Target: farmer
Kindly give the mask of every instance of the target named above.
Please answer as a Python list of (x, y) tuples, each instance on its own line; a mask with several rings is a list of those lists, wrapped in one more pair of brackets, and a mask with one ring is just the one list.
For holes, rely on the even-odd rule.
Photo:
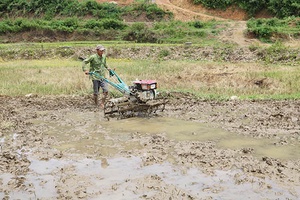
[[(107, 65), (106, 61), (105, 50), (104, 46), (100, 45), (96, 45), (96, 53), (90, 56), (90, 57), (83, 60), (82, 69), (86, 75), (89, 75), (89, 72), (94, 72), (98, 73), (101, 77), (106, 77), (106, 70), (110, 70)], [(102, 100), (100, 106), (102, 108), (104, 108), (104, 104), (106, 99), (108, 95), (108, 86), (106, 82), (102, 79), (93, 75), (91, 75), (91, 77), (93, 85), (93, 99), (96, 105), (98, 105), (98, 99), (100, 86), (102, 89), (103, 93)], [(89, 65), (89, 70), (88, 67), (88, 63)]]

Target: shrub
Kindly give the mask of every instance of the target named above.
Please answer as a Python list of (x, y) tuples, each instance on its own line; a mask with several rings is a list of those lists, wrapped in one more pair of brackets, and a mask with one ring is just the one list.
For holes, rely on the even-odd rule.
[(124, 40), (130, 41), (134, 41), (139, 43), (148, 42), (155, 42), (157, 41), (156, 34), (152, 31), (143, 23), (139, 23), (141, 22), (137, 23), (134, 23), (124, 34), (122, 38)]
[(99, 19), (109, 18), (114, 19), (120, 20), (121, 18), (121, 12), (120, 8), (116, 5), (112, 3), (105, 3), (101, 4), (98, 4), (97, 9), (92, 10), (92, 12), (93, 16), (98, 18)]
[(52, 29), (57, 30), (69, 32), (72, 32), (77, 29), (79, 25), (78, 23), (78, 19), (76, 18), (67, 18), (63, 20), (60, 20), (52, 21), (51, 20), (50, 25), (52, 28)]
[(256, 13), (260, 11), (264, 8), (266, 9), (267, 8), (267, 4), (269, 0), (237, 0), (235, 1), (239, 7), (243, 9), (247, 12), (248, 16), (253, 17)]
[(194, 22), (189, 22), (189, 26), (190, 25), (198, 29), (203, 28), (204, 28), (205, 24), (204, 22), (198, 21), (192, 21)]
[(201, 4), (208, 8), (219, 9), (225, 9), (229, 6), (233, 4), (233, 0), (213, 0), (215, 1), (207, 0), (194, 0), (194, 3), (197, 4)]
[(103, 28), (102, 26), (102, 22), (100, 20), (92, 19), (90, 20), (89, 20), (84, 24), (84, 28), (91, 29), (96, 29)]
[(122, 22), (123, 21), (112, 19), (105, 19), (103, 20), (102, 21), (102, 27), (105, 29), (116, 29), (120, 30), (124, 29), (127, 25)]
[(149, 3), (142, 1), (138, 2), (134, 3), (136, 4), (129, 5), (124, 7), (122, 11), (123, 15), (132, 15), (139, 16), (145, 13), (147, 18), (150, 20), (162, 21), (164, 19), (170, 19), (173, 17), (173, 13), (164, 10), (160, 8), (155, 4)]
[(14, 26), (20, 31), (28, 31), (32, 30), (37, 29), (39, 28), (39, 24), (35, 22), (37, 22), (37, 21), (25, 19), (26, 18), (21, 18), (17, 19), (14, 23)]
[(269, 40), (271, 36), (275, 29), (273, 26), (267, 25), (268, 24), (268, 20), (264, 19), (260, 19), (254, 20), (256, 19), (252, 19), (247, 22), (248, 31), (247, 29), (247, 31), (252, 33), (257, 37), (264, 40)]
[(283, 0), (285, 1), (279, 0), (269, 0), (268, 7), (268, 8), (276, 17), (281, 18), (287, 17), (291, 16), (300, 17), (300, 4), (299, 0)]
[[(289, 35), (296, 36), (300, 31), (299, 27), (297, 25), (298, 19), (296, 18), (289, 18), (283, 19), (272, 18), (268, 19), (252, 19), (248, 20), (247, 24), (248, 32), (252, 33), (257, 37), (264, 40), (269, 40), (271, 36), (280, 36)], [(290, 24), (294, 24), (295, 25), (290, 25)]]
[(158, 55), (160, 58), (167, 57), (169, 54), (170, 56), (170, 51), (166, 49), (161, 49), (163, 50), (160, 50)]
[(225, 9), (232, 5), (236, 5), (246, 11), (249, 17), (252, 17), (260, 11), (263, 10), (269, 10), (274, 17), (283, 18), (292, 16), (299, 17), (300, 17), (300, 4), (299, 0), (244, 0), (217, 0), (213, 1), (209, 0), (193, 0), (194, 4), (201, 4), (208, 8), (217, 9)]
[(12, 21), (8, 20), (2, 20), (4, 21), (0, 21), (0, 34), (6, 34), (4, 33), (14, 32), (13, 25)]

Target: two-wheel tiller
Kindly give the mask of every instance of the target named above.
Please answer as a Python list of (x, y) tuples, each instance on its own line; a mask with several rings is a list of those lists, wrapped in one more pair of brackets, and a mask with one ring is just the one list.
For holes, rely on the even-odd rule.
[(109, 84), (115, 88), (123, 94), (123, 96), (118, 98), (113, 98), (106, 101), (104, 105), (104, 113), (105, 117), (113, 117), (124, 118), (129, 117), (136, 116), (140, 114), (146, 115), (150, 115), (152, 113), (156, 113), (157, 110), (162, 111), (165, 109), (166, 99), (159, 96), (157, 90), (157, 82), (154, 80), (143, 80), (133, 81), (133, 85), (129, 86), (118, 76), (114, 70), (109, 70), (110, 77), (114, 77), (114, 81), (107, 78), (101, 76), (96, 72), (90, 72), (89, 75), (94, 75), (100, 79), (102, 79)]

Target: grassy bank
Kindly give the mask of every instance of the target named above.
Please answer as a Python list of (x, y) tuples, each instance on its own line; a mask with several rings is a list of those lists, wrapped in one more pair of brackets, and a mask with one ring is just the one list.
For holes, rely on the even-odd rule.
[[(298, 66), (269, 65), (254, 63), (231, 63), (207, 61), (160, 61), (117, 59), (108, 59), (111, 68), (115, 68), (117, 73), (122, 77), (129, 86), (133, 80), (140, 79), (154, 79), (158, 81), (159, 91), (164, 92), (188, 92), (205, 99), (227, 99), (233, 96), (237, 96), (242, 99), (285, 99), (300, 98), (300, 70)], [(0, 61), (0, 94), (16, 96), (29, 94), (46, 95), (83, 95), (92, 93), (91, 82), (87, 76), (85, 76), (81, 70), (81, 62), (71, 59), (51, 59), (47, 60), (28, 60)], [(121, 95), (112, 88), (111, 89), (112, 95)]]

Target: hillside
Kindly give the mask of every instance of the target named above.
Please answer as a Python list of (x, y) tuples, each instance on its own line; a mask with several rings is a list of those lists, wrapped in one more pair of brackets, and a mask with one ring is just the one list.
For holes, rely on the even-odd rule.
[[(250, 38), (244, 34), (247, 28), (246, 22), (247, 18), (246, 12), (241, 9), (236, 7), (232, 7), (226, 10), (217, 10), (207, 9), (200, 5), (194, 5), (191, 0), (152, 0), (152, 2), (156, 3), (159, 7), (167, 11), (171, 11), (174, 15), (174, 20), (185, 21), (202, 20), (200, 21), (217, 20), (225, 21), (229, 24), (224, 31), (219, 34), (219, 39), (225, 42), (229, 42), (237, 44), (241, 46), (248, 46), (253, 44), (257, 44), (267, 46), (270, 44), (263, 43), (257, 39), (253, 38)], [(109, 2), (115, 3), (122, 6), (134, 3), (135, 0), (117, 0), (113, 1), (105, 0), (96, 0), (100, 3)], [(284, 44), (291, 47), (296, 48), (300, 47), (300, 39), (291, 38), (284, 41)], [(259, 18), (268, 18), (272, 17), (263, 11), (256, 16)]]
[[(13, 3), (2, 4), (2, 8), (6, 8), (2, 13), (3, 20), (0, 24), (0, 39), (1, 43), (30, 42), (42, 42), (69, 41), (116, 40), (133, 41), (139, 43), (183, 43), (188, 41), (194, 43), (201, 43), (204, 41), (199, 38), (211, 38), (219, 40), (221, 44), (225, 43), (236, 44), (240, 46), (259, 45), (268, 46), (271, 42), (279, 41), (291, 47), (300, 47), (300, 42), (299, 31), (300, 18), (288, 21), (274, 18), (249, 20), (248, 16), (249, 12), (233, 6), (229, 7), (225, 10), (217, 9), (208, 9), (200, 5), (194, 5), (191, 0), (151, 0), (156, 4), (141, 3), (134, 0), (118, 0), (114, 1), (104, 0), (97, 0), (98, 3), (112, 3), (110, 4), (98, 4), (95, 2), (86, 4), (71, 0), (69, 5), (64, 1), (59, 4), (50, 2), (48, 6), (43, 4), (42, 0), (38, 2), (39, 10), (33, 15), (32, 11), (37, 6), (33, 2), (15, 7)], [(171, 21), (169, 28), (168, 26), (155, 23), (164, 20), (169, 20), (172, 16), (175, 21)], [(256, 14), (256, 18), (269, 18), (268, 14), (263, 12)], [(142, 25), (134, 22), (143, 22)]]
[[(200, 5), (194, 5), (191, 0), (153, 0), (153, 2), (157, 4), (157, 5), (165, 10), (171, 11), (174, 15), (174, 19), (177, 20), (183, 21), (202, 20), (210, 20), (214, 19), (219, 20), (226, 20), (230, 19), (235, 20), (245, 20), (246, 18), (246, 13), (242, 10), (241, 9), (232, 7), (232, 8), (225, 10), (211, 10), (207, 9)], [(121, 6), (123, 5), (127, 5), (135, 2), (133, 1), (135, 0), (117, 0), (113, 1), (103, 0), (98, 0), (96, 1), (101, 3), (106, 2), (112, 2), (116, 3)]]

